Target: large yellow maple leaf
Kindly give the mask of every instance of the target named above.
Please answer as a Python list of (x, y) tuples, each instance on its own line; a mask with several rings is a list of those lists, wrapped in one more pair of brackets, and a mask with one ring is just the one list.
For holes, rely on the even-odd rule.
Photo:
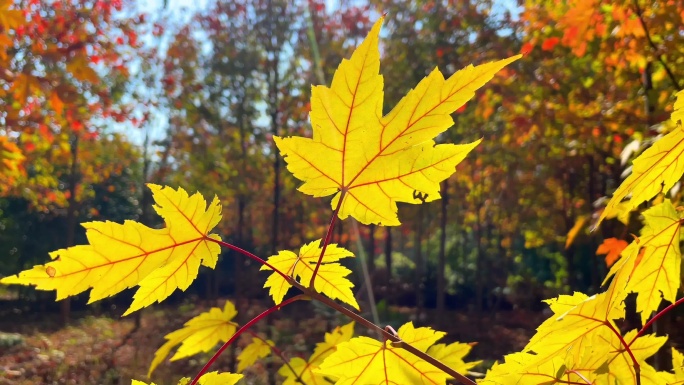
[(378, 37), (382, 22), (382, 18), (375, 23), (367, 37), (348, 60), (343, 60), (334, 74), (331, 87), (319, 86), (312, 87), (311, 110), (310, 116), (314, 138), (294, 137), (274, 138), (290, 172), (305, 183), (298, 190), (315, 197), (334, 195), (331, 205), (336, 207), (343, 191), (344, 195), (338, 215), (343, 219), (351, 216), (365, 224), (399, 225), (396, 202), (420, 203), (440, 198), (439, 183), (454, 173), (455, 167), (480, 141), (462, 145), (446, 144), (435, 145), (433, 138), (454, 124), (451, 114), (474, 96), (474, 92), (485, 84), (503, 67), (518, 59), (520, 55), (475, 67), (469, 66), (457, 72), (445, 80), (441, 72), (436, 68), (401, 100), (389, 114), (383, 116), (383, 79), (379, 72), (380, 57), (378, 49)]
[(231, 320), (237, 315), (236, 308), (232, 302), (226, 301), (223, 310), (216, 307), (200, 314), (186, 322), (183, 328), (172, 332), (165, 336), (167, 342), (158, 349), (148, 371), (148, 379), (156, 368), (168, 355), (175, 346), (180, 345), (171, 360), (172, 361), (191, 356), (201, 352), (208, 352), (219, 343), (223, 343), (229, 340), (234, 334), (238, 325)]
[[(677, 93), (677, 97), (671, 119), (676, 125), (675, 129), (657, 141), (633, 161), (633, 167), (631, 175), (623, 181), (613, 195), (599, 219), (598, 223), (608, 216), (614, 216), (621, 211), (630, 211), (659, 193), (667, 193), (684, 174), (684, 162), (678, 160), (684, 151), (684, 90)], [(621, 201), (631, 193), (631, 198), (625, 202)]]
[(324, 384), (329, 383), (322, 374), (316, 373), (321, 363), (329, 356), (336, 351), (338, 344), (348, 341), (353, 337), (355, 322), (351, 322), (345, 325), (336, 327), (333, 331), (325, 334), (324, 341), (317, 344), (313, 352), (308, 361), (298, 357), (293, 358), (287, 363), (290, 365), (283, 365), (277, 372), (285, 378), (283, 385), (299, 385), (301, 381), (306, 384)]
[(215, 267), (221, 247), (209, 239), (220, 240), (220, 236), (209, 233), (221, 218), (221, 206), (216, 196), (208, 208), (204, 198), (199, 193), (189, 196), (185, 190), (149, 184), (155, 203), (154, 210), (165, 219), (166, 229), (153, 229), (133, 221), (125, 221), (123, 225), (107, 221), (83, 223), (89, 243), (55, 251), (49, 254), (53, 261), (2, 279), (0, 283), (7, 284), (35, 285), (38, 290), (56, 290), (57, 300), (78, 294), (92, 287), (89, 303), (118, 293), (125, 289), (139, 285), (132, 304), (124, 315), (163, 300), (178, 288), (185, 291), (197, 276), (200, 264), (211, 268)]
[(638, 293), (636, 301), (637, 311), (641, 313), (642, 322), (645, 323), (658, 308), (663, 299), (674, 303), (680, 285), (681, 251), (679, 247), (682, 215), (675, 209), (670, 200), (666, 199), (660, 204), (654, 206), (643, 212), (645, 223), (638, 238), (622, 251), (622, 257), (608, 273), (606, 280), (623, 269), (626, 274), (614, 279), (621, 288), (624, 297), (631, 292)]
[[(333, 244), (328, 244), (314, 284), (317, 292), (322, 293), (333, 299), (338, 299), (350, 305), (359, 311), (359, 306), (351, 289), (355, 285), (345, 277), (352, 271), (336, 262), (341, 259), (354, 256), (352, 252)], [(303, 284), (308, 286), (322, 251), (320, 239), (301, 247), (299, 254), (288, 251), (281, 251), (277, 254), (268, 258), (267, 262), (276, 269), (296, 279)], [(276, 304), (280, 304), (291, 285), (279, 274), (274, 272), (266, 280), (263, 288), (270, 288), (269, 293), (273, 298)], [(260, 270), (272, 270), (264, 265)]]
[[(335, 384), (339, 385), (396, 384), (421, 384), (444, 385), (449, 377), (446, 373), (411, 353), (399, 347), (393, 347), (390, 341), (381, 342), (368, 337), (357, 337), (337, 345), (336, 352), (327, 357), (316, 372), (337, 379)], [(400, 339), (425, 353), (429, 347), (446, 334), (426, 327), (416, 328), (410, 322), (403, 325), (397, 332)]]

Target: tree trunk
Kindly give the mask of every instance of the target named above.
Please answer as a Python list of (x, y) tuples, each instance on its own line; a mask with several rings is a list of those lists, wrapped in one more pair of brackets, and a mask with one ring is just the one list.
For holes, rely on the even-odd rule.
[(416, 221), (416, 229), (414, 235), (414, 249), (416, 266), (414, 283), (416, 292), (416, 304), (417, 310), (416, 315), (419, 320), (422, 318), (424, 307), (425, 298), (424, 287), (424, 264), (425, 266), (422, 250), (423, 228), (423, 221), (425, 206), (426, 205), (422, 204), (418, 207), (418, 217)]
[[(78, 180), (78, 162), (79, 140), (78, 134), (75, 134), (71, 148), (71, 162), (69, 176), (69, 193), (66, 220), (66, 247), (74, 246), (75, 240), (76, 218), (76, 191)], [(70, 320), (70, 298), (65, 298), (60, 303), (60, 319), (62, 324), (66, 326)]]
[(368, 269), (371, 277), (375, 271), (375, 246), (376, 248), (375, 241), (375, 232), (376, 226), (373, 224), (369, 224), (369, 236), (368, 259)]
[(436, 300), (437, 312), (437, 316), (438, 320), (442, 320), (444, 315), (445, 305), (446, 279), (445, 275), (446, 265), (446, 235), (447, 219), (448, 197), (448, 179), (442, 183), (441, 200), (440, 233), (440, 238), (438, 255), (437, 278), (437, 296)]
[(388, 289), (392, 280), (392, 234), (391, 227), (386, 227), (385, 248), (385, 262), (387, 271), (386, 278)]

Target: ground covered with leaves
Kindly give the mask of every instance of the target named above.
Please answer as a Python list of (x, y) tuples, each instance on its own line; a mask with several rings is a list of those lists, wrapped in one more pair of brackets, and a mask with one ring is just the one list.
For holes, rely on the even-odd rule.
[[(179, 306), (157, 306), (141, 313), (139, 327), (134, 316), (119, 318), (116, 308), (99, 314), (76, 312), (70, 327), (57, 327), (58, 314), (29, 315), (25, 313), (1, 317), (0, 326), (0, 385), (55, 384), (130, 384), (131, 379), (143, 380), (156, 349), (164, 343), (164, 335), (181, 327), (185, 321), (212, 306), (207, 303), (188, 302)], [(482, 361), (487, 366), (507, 353), (521, 349), (532, 335), (535, 327), (542, 319), (542, 314), (518, 310), (481, 317), (476, 323), (466, 312), (448, 312), (448, 328), (439, 328), (449, 333), (447, 338), (466, 342), (478, 342), (468, 359)], [(253, 329), (266, 337), (273, 339), (289, 358), (299, 355), (308, 356), (316, 342), (320, 341), (324, 333), (348, 320), (335, 318), (322, 309), (311, 316), (311, 311), (301, 311), (312, 304), (300, 303), (284, 309)], [(158, 385), (175, 383), (180, 377), (195, 375), (212, 354), (208, 353), (170, 363), (165, 361), (155, 372), (153, 378)], [(281, 379), (275, 373), (282, 363), (276, 358), (261, 361), (246, 370), (246, 383), (253, 384), (282, 383)], [(269, 303), (254, 301), (238, 301), (237, 306), (240, 325), (268, 307)], [(235, 371), (236, 352), (228, 349), (212, 369)], [(387, 315), (393, 325), (397, 326), (409, 319), (413, 311), (408, 308), (392, 308)], [(416, 321), (417, 325), (426, 326), (438, 320), (428, 312), (427, 322)], [(237, 346), (238, 351), (249, 342), (249, 336), (244, 336)], [(485, 367), (476, 367), (475, 371), (485, 372)], [(366, 332), (357, 326), (356, 334)]]

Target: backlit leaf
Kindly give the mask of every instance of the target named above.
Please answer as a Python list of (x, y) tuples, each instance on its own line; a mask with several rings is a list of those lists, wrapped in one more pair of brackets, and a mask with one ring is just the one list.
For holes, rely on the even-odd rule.
[(315, 372), (326, 358), (336, 351), (337, 345), (343, 342), (350, 340), (353, 335), (355, 322), (352, 322), (340, 327), (336, 327), (331, 333), (326, 333), (324, 342), (318, 343), (313, 353), (310, 357), (308, 361), (298, 357), (292, 359), (288, 362), (289, 366), (284, 364), (279, 370), (278, 373), (285, 378), (283, 385), (301, 385), (298, 381), (298, 376), (306, 384), (324, 384), (329, 383), (323, 375)]
[(237, 372), (242, 372), (248, 367), (254, 364), (256, 361), (269, 355), (271, 351), (271, 347), (274, 346), (274, 342), (270, 340), (265, 341), (259, 338), (253, 337), (251, 343), (244, 348), (237, 358), (238, 360)]
[(606, 254), (605, 261), (608, 267), (612, 266), (615, 262), (620, 257), (620, 253), (628, 246), (628, 242), (614, 238), (610, 238), (604, 239), (603, 243), (597, 248), (596, 253), (598, 255)]
[[(197, 382), (201, 385), (233, 385), (237, 383), (243, 376), (242, 374), (237, 374), (225, 372), (223, 373), (216, 372), (210, 372), (203, 374)], [(190, 383), (191, 379), (189, 378), (182, 378), (176, 385), (186, 385)], [(140, 381), (136, 380), (132, 380), (132, 385), (148, 385), (147, 383)], [(157, 385), (153, 382), (148, 384), (151, 385)]]
[(186, 322), (183, 328), (172, 332), (165, 336), (167, 342), (158, 349), (148, 371), (148, 378), (156, 368), (168, 355), (174, 347), (181, 345), (171, 359), (172, 361), (191, 356), (201, 352), (208, 352), (219, 343), (223, 343), (229, 340), (235, 333), (237, 326), (232, 320), (237, 314), (234, 304), (227, 300), (223, 310), (216, 307), (202, 313)]
[[(2, 279), (0, 283), (7, 284), (35, 285), (38, 290), (57, 290), (57, 300), (76, 295), (92, 287), (89, 303), (111, 296), (136, 285), (140, 286), (129, 309), (123, 314), (128, 314), (153, 303), (162, 301), (178, 288), (185, 291), (197, 275), (200, 264), (211, 268), (215, 267), (220, 249), (219, 245), (209, 239), (220, 240), (220, 236), (209, 233), (221, 218), (221, 206), (216, 196), (208, 208), (202, 195), (197, 193), (189, 197), (185, 190), (149, 184), (156, 204), (153, 209), (165, 219), (166, 229), (153, 229), (133, 221), (125, 221), (123, 225), (111, 222), (89, 222), (83, 224), (90, 245), (80, 245), (49, 253), (53, 261)], [(48, 274), (47, 269), (52, 269), (53, 274)]]
[(464, 357), (472, 350), (472, 345), (465, 343), (455, 342), (450, 344), (436, 344), (430, 347), (427, 351), (429, 355), (437, 359), (448, 366), (455, 371), (459, 373), (465, 373), (483, 361), (464, 362)]
[[(444, 384), (449, 376), (441, 370), (401, 348), (393, 347), (390, 341), (382, 342), (366, 337), (356, 337), (347, 342), (340, 343), (337, 347), (337, 351), (328, 357), (321, 365), (318, 373), (338, 379), (335, 383), (339, 385), (362, 384)], [(415, 328), (410, 321), (398, 330), (399, 338), (424, 352), (433, 344), (446, 334), (428, 328)]]
[[(593, 349), (606, 349), (592, 353), (607, 360), (610, 346), (604, 341), (610, 341), (613, 333), (609, 325), (617, 329), (613, 320), (624, 317), (625, 312), (623, 301), (625, 294), (615, 279), (606, 292), (589, 297), (582, 293), (576, 293), (572, 296), (564, 295), (546, 301), (554, 314), (537, 328), (537, 332), (531, 339), (522, 352), (507, 355), (504, 363), (492, 367), (482, 383), (487, 385), (500, 384), (558, 384), (559, 376), (563, 376), (564, 381), (571, 371), (577, 369), (587, 351)], [(623, 279), (627, 272), (621, 269), (618, 273), (618, 278)]]
[(672, 115), (672, 120), (679, 123), (672, 131), (657, 141), (633, 161), (632, 174), (622, 182), (608, 203), (600, 218), (599, 223), (609, 215), (613, 215), (619, 210), (618, 205), (630, 194), (632, 195), (627, 204), (622, 210), (631, 210), (660, 193), (667, 193), (684, 174), (684, 162), (677, 161), (684, 151), (684, 125), (681, 121), (684, 114), (684, 91), (680, 91), (677, 95), (677, 100), (675, 104), (675, 110)]
[(680, 283), (681, 252), (679, 246), (681, 221), (681, 216), (667, 198), (661, 204), (654, 206), (643, 212), (645, 223), (639, 238), (631, 243), (622, 253), (622, 259), (616, 263), (608, 274), (607, 279), (621, 269), (627, 270), (624, 280), (620, 282), (626, 293), (637, 292), (637, 311), (641, 313), (642, 322), (646, 322), (654, 311), (658, 309), (662, 299), (672, 302), (676, 301), (676, 296)]
[(288, 170), (305, 183), (298, 189), (317, 198), (334, 194), (331, 205), (336, 208), (342, 190), (345, 194), (338, 216), (343, 219), (351, 216), (365, 224), (399, 225), (396, 202), (418, 203), (439, 199), (440, 183), (454, 173), (455, 167), (480, 141), (463, 145), (445, 144), (435, 145), (433, 138), (454, 124), (451, 114), (473, 97), (476, 90), (484, 85), (503, 67), (518, 59), (521, 55), (475, 67), (468, 66), (445, 80), (441, 72), (436, 68), (404, 97), (390, 113), (383, 117), (383, 79), (379, 72), (380, 57), (378, 49), (378, 37), (382, 22), (381, 18), (375, 24), (367, 37), (348, 60), (343, 60), (336, 71), (330, 88), (316, 85), (312, 90), (310, 119), (313, 127), (313, 138), (295, 137), (273, 138), (288, 165)]
[[(351, 252), (334, 244), (327, 245), (327, 249), (314, 284), (316, 291), (324, 294), (333, 299), (339, 299), (359, 310), (358, 304), (351, 289), (354, 285), (345, 277), (352, 272), (338, 263), (332, 263), (341, 259), (355, 256)], [(275, 268), (296, 279), (304, 285), (308, 286), (314, 270), (322, 250), (320, 246), (321, 239), (302, 246), (298, 255), (290, 251), (281, 251), (276, 255), (269, 257), (267, 261)], [(274, 272), (269, 276), (263, 288), (270, 288), (269, 293), (273, 298), (276, 304), (280, 304), (291, 285), (279, 274)], [(266, 266), (262, 266), (260, 270), (271, 270)]]

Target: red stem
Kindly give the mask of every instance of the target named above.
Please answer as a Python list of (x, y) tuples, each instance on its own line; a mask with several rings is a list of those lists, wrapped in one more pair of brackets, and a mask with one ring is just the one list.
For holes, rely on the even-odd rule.
[(627, 344), (620, 332), (614, 327), (610, 321), (605, 321), (604, 324), (608, 326), (619, 339), (622, 345), (630, 356), (633, 362), (633, 366), (635, 371), (636, 381), (636, 385), (641, 385), (640, 372), (640, 366), (638, 362), (630, 348), (630, 344)]
[(255, 338), (260, 340), (269, 347), (272, 353), (279, 357), (282, 362), (290, 369), (295, 376), (297, 380), (297, 382), (303, 385), (307, 385), (300, 376), (294, 369), (290, 364), (289, 361), (281, 350), (275, 346), (270, 344), (263, 338), (256, 333), (250, 330), (245, 331), (251, 335)]
[(220, 245), (238, 252), (261, 264), (266, 266), (280, 275), (288, 282), (290, 283), (294, 280), (286, 274), (275, 268), (266, 261), (252, 253), (234, 245), (218, 240), (208, 237), (204, 239), (216, 243)]
[(229, 346), (244, 332), (256, 323), (271, 313), (305, 297), (304, 295), (298, 295), (296, 296), (284, 301), (280, 304), (272, 307), (266, 310), (254, 318), (238, 329), (235, 333), (227, 342), (222, 345), (194, 378), (190, 384), (191, 385), (196, 385), (200, 377), (206, 373), (211, 365), (214, 363), (223, 352)]
[(668, 306), (659, 312), (641, 328), (637, 334), (633, 338), (628, 345), (631, 346), (635, 342), (637, 338), (644, 334), (648, 328), (660, 318), (680, 304), (684, 303), (684, 297), (683, 297)]
[(347, 191), (343, 189), (340, 193), (338, 203), (333, 213), (323, 244), (320, 256), (318, 260), (311, 279), (309, 285), (310, 288), (314, 288), (314, 284), (316, 276), (321, 264), (327, 247), (330, 242), (335, 225), (338, 215), (340, 209), (344, 198)]

